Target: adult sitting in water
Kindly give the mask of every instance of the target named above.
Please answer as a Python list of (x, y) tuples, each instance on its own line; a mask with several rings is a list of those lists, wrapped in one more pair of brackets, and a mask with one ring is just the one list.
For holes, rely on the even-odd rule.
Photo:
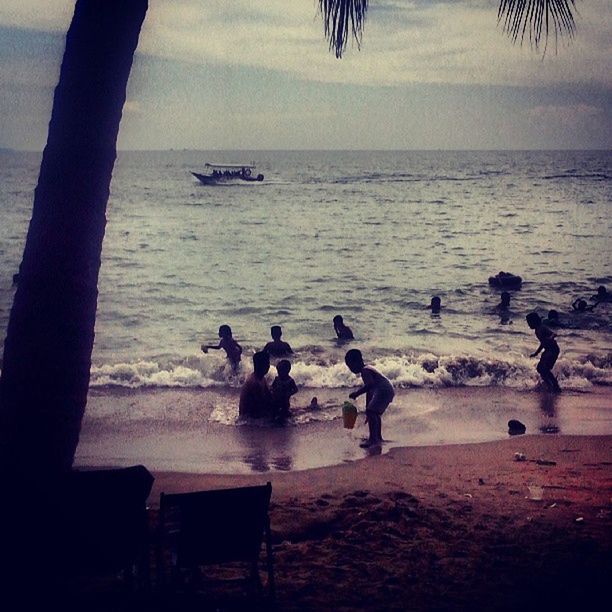
[(270, 366), (270, 361), (268, 353), (264, 352), (256, 352), (253, 356), (254, 371), (246, 380), (241, 389), (239, 404), (239, 417), (259, 418), (271, 416), (272, 412), (272, 397), (265, 377), (269, 370)]

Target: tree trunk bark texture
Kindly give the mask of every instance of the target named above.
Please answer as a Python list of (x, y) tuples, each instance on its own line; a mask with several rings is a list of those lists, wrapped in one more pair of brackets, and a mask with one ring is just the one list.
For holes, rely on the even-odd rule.
[(0, 460), (4, 468), (58, 472), (69, 470), (72, 465), (87, 399), (97, 302), (97, 286), (111, 177), (116, 155), (116, 143), (129, 74), (140, 30), (147, 8), (147, 0), (78, 0), (67, 36), (59, 83), (55, 91), (53, 107), (19, 278), (6, 336), (0, 386)]

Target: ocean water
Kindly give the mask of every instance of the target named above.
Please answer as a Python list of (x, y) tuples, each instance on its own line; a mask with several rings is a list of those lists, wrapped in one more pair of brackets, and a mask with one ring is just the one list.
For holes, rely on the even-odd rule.
[[(115, 165), (100, 278), (98, 312), (91, 384), (93, 388), (130, 387), (238, 388), (250, 370), (250, 356), (268, 341), (270, 325), (282, 325), (285, 339), (294, 349), (292, 374), (300, 387), (332, 389), (355, 386), (356, 380), (342, 362), (347, 346), (336, 343), (331, 320), (338, 312), (355, 332), (355, 346), (399, 388), (494, 386), (533, 389), (538, 385), (534, 359), (527, 357), (538, 345), (523, 316), (529, 311), (559, 310), (563, 327), (557, 331), (562, 354), (555, 369), (562, 387), (581, 390), (612, 383), (612, 304), (601, 304), (588, 314), (576, 315), (570, 305), (576, 297), (590, 298), (601, 283), (612, 289), (610, 231), (612, 204), (612, 154), (608, 151), (568, 152), (263, 152), (121, 152)], [(21, 257), (39, 169), (40, 154), (0, 151), (0, 339), (4, 336), (14, 289), (11, 282)], [(190, 175), (211, 161), (253, 163), (266, 179), (261, 183), (206, 187)], [(202, 354), (199, 344), (216, 342), (219, 324), (229, 324), (244, 350), (240, 372), (233, 374), (220, 350)], [(494, 311), (501, 291), (488, 286), (487, 278), (502, 270), (519, 274), (524, 280), (521, 290), (512, 292), (510, 317), (504, 320)], [(442, 298), (442, 313), (435, 317), (426, 307), (434, 294)], [(213, 418), (224, 423), (233, 415), (229, 406)]]

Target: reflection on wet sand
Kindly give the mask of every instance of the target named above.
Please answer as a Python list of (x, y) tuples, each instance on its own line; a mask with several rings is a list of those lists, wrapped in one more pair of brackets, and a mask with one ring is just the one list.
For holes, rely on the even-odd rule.
[(251, 468), (255, 472), (267, 472), (272, 470), (283, 471), (290, 471), (293, 467), (293, 428), (289, 426), (283, 427), (277, 427), (273, 429), (263, 426), (244, 425), (237, 428), (245, 451), (242, 459), (243, 463)]
[(540, 410), (542, 414), (542, 421), (539, 427), (540, 432), (546, 434), (553, 434), (560, 433), (560, 430), (557, 419), (557, 404), (559, 395), (556, 393), (551, 393), (547, 391), (543, 391), (540, 393), (539, 402)]

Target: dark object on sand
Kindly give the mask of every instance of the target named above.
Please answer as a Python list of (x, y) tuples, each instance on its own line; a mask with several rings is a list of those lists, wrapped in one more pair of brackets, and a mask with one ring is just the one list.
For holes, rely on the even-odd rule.
[(519, 276), (511, 273), (500, 271), (497, 275), (489, 277), (488, 281), (490, 285), (495, 287), (507, 289), (520, 289), (522, 282), (522, 278)]
[(508, 421), (508, 431), (509, 435), (523, 435), (526, 431), (526, 426), (518, 420), (513, 419)]
[(203, 566), (231, 562), (247, 562), (250, 566), (250, 579), (255, 593), (261, 591), (258, 563), (262, 545), (265, 540), (268, 596), (274, 599), (274, 582), (270, 524), (268, 513), (272, 487), (269, 482), (265, 485), (177, 494), (161, 494), (160, 505), (157, 562), (159, 585), (180, 589), (180, 584), (175, 584), (182, 578), (197, 580), (197, 570)]

